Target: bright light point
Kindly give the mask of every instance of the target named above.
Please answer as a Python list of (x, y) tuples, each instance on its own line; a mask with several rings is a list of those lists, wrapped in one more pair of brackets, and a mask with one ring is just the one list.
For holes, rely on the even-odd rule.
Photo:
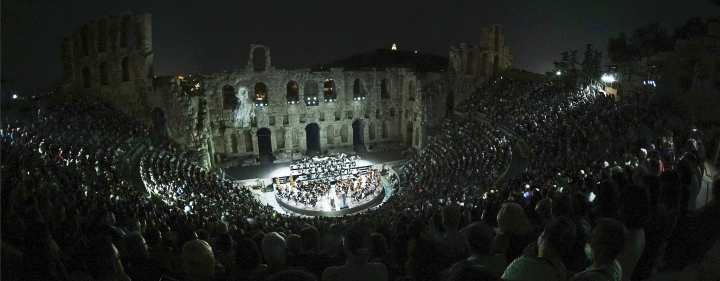
[(414, 52), (417, 53), (417, 51)]
[(13, 94), (13, 99), (17, 99), (17, 94)]
[(612, 83), (616, 81), (614, 76), (605, 74), (606, 75), (603, 75), (601, 79), (602, 79), (603, 82), (608, 83)]
[(561, 71), (557, 71), (556, 74), (557, 75), (561, 75)]
[(190, 211), (190, 207), (188, 206), (187, 205), (184, 209), (185, 212), (189, 212)]
[(397, 50), (396, 44), (394, 43), (393, 42), (391, 49), (392, 50)]
[(314, 100), (317, 100), (317, 97), (314, 97)]

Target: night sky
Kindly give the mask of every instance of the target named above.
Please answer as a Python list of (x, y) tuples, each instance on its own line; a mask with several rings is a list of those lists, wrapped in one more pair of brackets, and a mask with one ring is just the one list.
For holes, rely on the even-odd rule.
[(253, 0), (215, 1), (95, 1), (3, 0), (1, 4), (2, 16), (2, 78), (13, 81), (20, 94), (61, 81), (61, 67), (59, 41), (79, 24), (103, 14), (114, 15), (126, 11), (145, 11), (152, 14), (153, 42), (156, 75), (183, 75), (197, 73), (208, 73), (245, 68), (249, 44), (256, 42), (264, 43), (271, 48), (273, 65), (279, 68), (308, 68), (320, 62), (327, 62), (378, 48), (388, 48), (395, 42), (399, 49), (414, 50), (447, 56), (449, 46), (464, 42), (477, 45), (481, 27), (496, 22), (502, 25), (506, 44), (514, 52), (516, 68), (542, 73), (553, 69), (552, 61), (558, 59), (562, 51), (577, 49), (581, 55), (587, 43), (592, 43), (606, 55), (607, 40), (624, 30), (629, 36), (636, 28), (656, 21), (670, 33), (691, 17), (698, 16), (704, 19), (720, 15), (720, 7), (707, 0), (681, 0), (659, 1), (642, 0), (568, 1), (505, 0), (501, 1), (423, 1), (380, 1), (374, 0), (352, 1), (275, 1)]

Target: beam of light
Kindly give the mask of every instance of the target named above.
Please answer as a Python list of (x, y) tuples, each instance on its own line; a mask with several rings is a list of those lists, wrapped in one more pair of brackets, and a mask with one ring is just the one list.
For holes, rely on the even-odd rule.
[(612, 83), (616, 81), (615, 77), (611, 75), (605, 74), (601, 78), (603, 82), (608, 83)]

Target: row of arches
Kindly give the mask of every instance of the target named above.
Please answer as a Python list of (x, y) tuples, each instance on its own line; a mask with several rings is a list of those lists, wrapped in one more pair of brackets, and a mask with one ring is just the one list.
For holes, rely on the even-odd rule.
[[(352, 144), (355, 146), (364, 145), (364, 129), (365, 125), (362, 120), (357, 119), (349, 126), (343, 123), (337, 132), (332, 124), (326, 126), (324, 132), (317, 123), (310, 123), (305, 128), (305, 139), (307, 151), (321, 152), (321, 134), (325, 133), (326, 143), (329, 145), (348, 143), (350, 136), (350, 127), (352, 127)], [(262, 128), (256, 131), (258, 151), (260, 155), (272, 155), (273, 147), (272, 143), (273, 133), (269, 128)], [(291, 148), (286, 146), (286, 133), (285, 128), (277, 128), (275, 134), (276, 147), (280, 149)], [(417, 138), (414, 131), (413, 122), (409, 121), (407, 127), (406, 144), (412, 147), (414, 138), (417, 146)], [(253, 137), (251, 131), (245, 131), (243, 134), (245, 145), (245, 152), (250, 152), (254, 151)], [(232, 153), (239, 153), (239, 141), (236, 134), (232, 134), (230, 144)], [(296, 127), (292, 132), (291, 136), (292, 140), (292, 147), (300, 147), (300, 140), (299, 131)], [(390, 126), (389, 122), (381, 122), (381, 136), (384, 140), (389, 137)], [(376, 139), (378, 126), (376, 122), (369, 123), (369, 136), (370, 140)], [(335, 142), (339, 139), (338, 143)]]
[[(480, 75), (488, 75), (488, 66), (489, 62), (488, 53), (483, 53), (479, 62), (477, 59), (475, 53), (471, 51), (467, 53), (466, 72), (467, 75), (475, 75), (478, 69)], [(492, 73), (493, 75), (498, 73), (499, 67), (499, 56), (495, 55), (493, 58)]]
[[(107, 62), (101, 62), (98, 68), (98, 73), (100, 85), (107, 85), (111, 83), (115, 79), (113, 75), (112, 66)], [(121, 61), (120, 65), (121, 65), (120, 81), (125, 82), (130, 80), (130, 65), (128, 57), (124, 57)], [(93, 84), (93, 76), (92, 72), (88, 66), (81, 69), (82, 75), (82, 82), (84, 88), (91, 88)]]
[[(304, 85), (304, 94), (305, 100), (303, 102), (308, 106), (316, 106), (319, 104), (318, 95), (319, 92), (317, 82), (313, 80), (307, 80)], [(241, 104), (234, 87), (230, 85), (226, 85), (222, 87), (223, 103), (223, 107), (226, 109), (236, 108)], [(268, 89), (266, 84), (262, 82), (257, 82), (254, 87), (254, 91), (250, 94), (250, 98), (256, 105), (268, 105)], [(286, 85), (286, 100), (288, 104), (296, 104), (300, 103), (300, 89), (298, 83), (291, 80)], [(323, 86), (323, 100), (326, 102), (335, 102), (337, 99), (337, 95), (335, 83), (333, 79), (325, 79)], [(364, 100), (366, 96), (366, 92), (359, 77), (353, 84), (353, 100)], [(381, 99), (390, 99), (390, 80), (386, 78), (381, 81)], [(409, 90), (414, 93), (414, 83), (412, 83)]]

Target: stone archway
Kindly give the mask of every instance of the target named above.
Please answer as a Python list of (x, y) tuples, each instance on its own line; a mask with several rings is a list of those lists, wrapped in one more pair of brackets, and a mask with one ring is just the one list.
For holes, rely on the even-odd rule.
[(406, 135), (405, 133), (406, 140), (406, 144), (408, 147), (412, 147), (413, 145), (413, 136), (414, 134), (413, 123), (414, 122), (410, 121), (407, 123), (406, 130)]
[(316, 123), (310, 123), (305, 127), (306, 133), (306, 141), (307, 151), (309, 152), (313, 151), (314, 152), (321, 152), (320, 135), (320, 126)]
[[(248, 58), (248, 64), (247, 69), (254, 71), (266, 71), (270, 69), (271, 63), (270, 50), (267, 46), (260, 44), (251, 44), (249, 51)], [(257, 51), (256, 53), (256, 49), (260, 49)]]
[(361, 119), (357, 119), (352, 123), (353, 133), (353, 145), (356, 147), (364, 146), (364, 123)]
[(257, 131), (257, 135), (259, 151), (260, 156), (271, 156), (272, 154), (272, 144), (271, 133), (270, 129), (266, 128), (262, 128)]

